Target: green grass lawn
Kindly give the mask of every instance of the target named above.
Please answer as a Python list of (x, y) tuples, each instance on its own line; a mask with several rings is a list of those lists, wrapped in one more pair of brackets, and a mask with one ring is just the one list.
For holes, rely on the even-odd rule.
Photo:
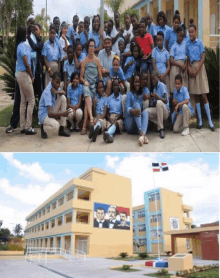
[(144, 274), (144, 276), (155, 277), (166, 278), (168, 278), (174, 275), (172, 274), (160, 275), (156, 273), (147, 273), (149, 274)]
[(189, 274), (188, 278), (189, 277), (195, 277), (195, 274), (196, 274), (196, 277), (201, 278), (199, 277), (203, 278), (201, 277), (208, 278), (215, 278), (219, 277), (219, 268), (216, 267), (216, 268), (211, 269), (200, 272), (194, 274)]
[(112, 268), (112, 270), (115, 270), (125, 272), (136, 272), (141, 270), (136, 269), (132, 269), (132, 268), (128, 270), (124, 270), (123, 268)]

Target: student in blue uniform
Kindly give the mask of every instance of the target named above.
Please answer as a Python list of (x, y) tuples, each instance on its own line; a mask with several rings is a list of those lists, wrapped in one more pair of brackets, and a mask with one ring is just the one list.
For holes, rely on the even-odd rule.
[(183, 86), (182, 81), (182, 76), (179, 74), (175, 76), (175, 87), (172, 104), (173, 109), (175, 114), (174, 121), (173, 131), (176, 133), (181, 132), (183, 136), (189, 135), (189, 123), (190, 119), (193, 115), (193, 109), (190, 102), (190, 98), (189, 93), (187, 88)]
[(55, 27), (56, 33), (56, 39), (59, 40), (60, 35), (59, 37), (60, 25), (60, 21), (59, 16), (58, 18), (57, 16), (53, 18), (53, 26)]
[(167, 90), (169, 94), (170, 92), (169, 85), (169, 81), (170, 61), (170, 57), (168, 51), (164, 48), (163, 44), (164, 38), (164, 33), (161, 31), (160, 30), (157, 34), (157, 46), (153, 49), (152, 56), (152, 61), (153, 69), (157, 71), (158, 72), (159, 80), (165, 84), (166, 84)]
[[(164, 36), (164, 38), (165, 38), (166, 38), (166, 34), (170, 29), (170, 28), (167, 24), (167, 18), (164, 12), (162, 11), (160, 11), (157, 16), (157, 21), (158, 25), (157, 28), (157, 32), (159, 32), (159, 31), (163, 32)], [(164, 39), (163, 44), (164, 48), (165, 46), (165, 40), (166, 39)]]
[(60, 72), (60, 60), (61, 56), (60, 51), (60, 46), (58, 42), (59, 41), (55, 39), (56, 35), (56, 30), (54, 26), (52, 25), (51, 24), (49, 34), (49, 38), (45, 43), (43, 47), (42, 54), (44, 61), (44, 65), (46, 66), (45, 83), (45, 88), (51, 80), (52, 77), (54, 72), (56, 71)]
[(108, 109), (107, 112), (107, 126), (108, 130), (107, 131), (103, 133), (103, 140), (108, 143), (113, 143), (113, 136), (117, 130), (121, 133), (122, 133), (124, 128), (123, 119), (122, 98), (122, 96), (119, 91), (119, 80), (118, 78), (114, 78), (112, 82), (112, 87), (113, 93), (108, 97), (107, 104)]
[(172, 46), (177, 40), (177, 29), (179, 28), (181, 20), (180, 19), (180, 15), (178, 14), (174, 14), (173, 19), (173, 27), (169, 29), (166, 33), (165, 42), (165, 48), (170, 52)]
[(94, 99), (93, 104), (93, 115), (95, 115), (94, 120), (94, 125), (91, 125), (90, 129), (89, 138), (90, 139), (92, 139), (92, 142), (95, 142), (98, 134), (105, 131), (107, 126), (106, 116), (107, 114), (107, 98), (108, 97), (104, 96), (104, 84), (102, 79), (99, 79), (97, 82), (97, 87), (96, 85), (97, 91), (97, 93)]
[(72, 45), (69, 45), (67, 48), (67, 54), (68, 58), (64, 63), (64, 84), (63, 88), (66, 93), (67, 93), (67, 88), (70, 82), (71, 77), (72, 73), (76, 71), (76, 55), (74, 55), (74, 49)]
[(129, 50), (126, 48), (126, 46), (124, 38), (120, 37), (118, 41), (119, 49), (120, 53), (119, 54), (120, 60), (120, 64), (121, 68), (123, 68), (126, 60), (127, 58), (127, 56), (123, 55), (129, 51), (130, 52), (130, 48)]
[(90, 28), (89, 30), (90, 23), (90, 19), (87, 15), (85, 18), (84, 16), (84, 29), (82, 33), (80, 35), (80, 40), (82, 47), (83, 51), (81, 51), (87, 55), (86, 46), (90, 36), (91, 32)]
[(189, 32), (190, 40), (187, 41), (187, 59), (188, 63), (189, 83), (189, 93), (195, 95), (196, 101), (196, 109), (199, 121), (197, 128), (201, 129), (203, 125), (201, 112), (200, 99), (201, 95), (203, 102), (211, 131), (216, 131), (213, 123), (211, 117), (210, 109), (208, 100), (207, 95), (209, 92), (209, 88), (207, 76), (206, 71), (204, 64), (205, 58), (205, 50), (202, 41), (196, 38), (196, 27), (194, 24), (190, 24), (189, 28)]
[(78, 32), (79, 38), (80, 40), (80, 35), (84, 30), (84, 22), (82, 21), (80, 21), (78, 27)]
[[(141, 71), (141, 86), (143, 93), (143, 110), (147, 109), (148, 107), (149, 109), (150, 101), (150, 92), (148, 88), (148, 72), (146, 71)], [(152, 90), (153, 92), (153, 89)]]
[(147, 108), (148, 113), (149, 117), (149, 120), (156, 124), (157, 124), (158, 131), (160, 132), (160, 138), (163, 139), (165, 138), (164, 125), (164, 121), (168, 119), (170, 110), (169, 107), (169, 101), (167, 89), (164, 83), (160, 82), (159, 80), (159, 76), (158, 71), (154, 70), (153, 71), (151, 75), (152, 83), (154, 87), (154, 91), (151, 95), (152, 101), (152, 107)]
[(157, 27), (153, 22), (153, 18), (151, 14), (149, 12), (146, 17), (146, 21), (148, 33), (150, 33), (153, 39), (155, 46), (156, 44), (157, 28)]
[(131, 49), (132, 56), (127, 57), (126, 62), (125, 62), (123, 70), (125, 75), (125, 78), (129, 83), (131, 80), (132, 75), (136, 72), (140, 72), (141, 63), (140, 56), (140, 48), (136, 43), (135, 45), (133, 41), (131, 44)]
[(98, 15), (94, 15), (92, 22), (92, 31), (89, 36), (89, 39), (93, 38), (95, 41), (95, 55), (97, 56), (100, 50), (103, 49), (104, 40), (105, 36), (105, 33), (101, 27), (100, 20), (100, 16)]
[(78, 41), (76, 42), (75, 51), (75, 56), (77, 60), (76, 63), (76, 68), (80, 74), (81, 67), (81, 64), (84, 58), (86, 58), (86, 54), (82, 52), (82, 46), (80, 41)]
[(69, 43), (74, 46), (76, 41), (77, 38), (78, 40), (79, 36), (79, 35), (77, 31), (77, 27), (78, 25), (79, 19), (78, 15), (74, 15), (73, 18), (73, 25), (68, 27), (68, 30), (67, 35), (69, 39)]
[(80, 130), (79, 125), (80, 121), (82, 120), (83, 112), (81, 108), (82, 100), (83, 89), (81, 84), (79, 84), (79, 78), (80, 80), (79, 73), (76, 71), (72, 73), (70, 81), (71, 82), (71, 86), (68, 87), (67, 94), (67, 106), (72, 109), (71, 113), (68, 114), (68, 119), (71, 124), (70, 128), (70, 132), (75, 131), (73, 130), (78, 131)]
[(182, 80), (183, 86), (187, 88), (188, 90), (188, 75), (187, 71), (186, 52), (186, 42), (187, 41), (183, 40), (185, 34), (184, 32), (184, 28), (180, 26), (177, 30), (177, 41), (172, 45), (170, 55), (170, 62), (171, 66), (170, 75), (170, 92), (173, 93), (175, 88), (175, 77), (178, 73), (182, 76)]
[(125, 130), (129, 133), (134, 134), (139, 134), (139, 138), (138, 140), (141, 146), (143, 146), (143, 144), (147, 144), (149, 142), (146, 136), (148, 124), (148, 114), (147, 110), (143, 110), (143, 103), (144, 91), (142, 90), (141, 83), (141, 77), (140, 73), (136, 73), (132, 75), (131, 82), (131, 90), (127, 93), (126, 104)]

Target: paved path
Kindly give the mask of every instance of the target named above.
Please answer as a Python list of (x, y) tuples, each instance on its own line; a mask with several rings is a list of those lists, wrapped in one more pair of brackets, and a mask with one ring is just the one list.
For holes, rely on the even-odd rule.
[(167, 130), (165, 139), (160, 139), (159, 134), (152, 131), (148, 133), (149, 144), (142, 147), (138, 144), (138, 136), (125, 133), (115, 136), (114, 143), (110, 144), (106, 144), (103, 140), (102, 134), (97, 137), (97, 141), (93, 143), (88, 139), (88, 135), (83, 136), (78, 133), (72, 133), (70, 138), (65, 138), (57, 136), (51, 136), (44, 140), (40, 138), (40, 128), (35, 129), (38, 131), (37, 135), (31, 136), (21, 135), (19, 129), (11, 134), (6, 134), (5, 131), (6, 128), (0, 127), (0, 151), (5, 152), (219, 152), (220, 149), (219, 144), (219, 129), (213, 132), (206, 128), (199, 130), (191, 127), (189, 136), (183, 136), (180, 134), (175, 134), (171, 131)]

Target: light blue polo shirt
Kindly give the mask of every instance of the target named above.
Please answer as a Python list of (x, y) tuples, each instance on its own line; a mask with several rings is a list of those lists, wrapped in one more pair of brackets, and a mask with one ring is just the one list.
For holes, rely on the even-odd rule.
[(77, 57), (78, 62), (82, 62), (85, 57), (86, 59), (86, 54), (82, 52), (78, 58)]
[(73, 59), (71, 64), (69, 63), (69, 59), (68, 59), (64, 61), (64, 70), (62, 71), (67, 72), (67, 80), (70, 81), (71, 75), (75, 70), (76, 72), (76, 69), (74, 59)]
[[(88, 41), (84, 32), (83, 31), (80, 35), (80, 41), (83, 46), (87, 41)], [(87, 34), (88, 32), (88, 40), (91, 33), (91, 30), (88, 30)], [(87, 52), (85, 47), (82, 52), (86, 54), (87, 56)]]
[(157, 34), (157, 26), (152, 22), (150, 26), (147, 25), (148, 34), (149, 32), (154, 40), (154, 36), (158, 35)]
[[(99, 33), (100, 32), (91, 31), (91, 32), (88, 36), (89, 39), (93, 38), (95, 41), (95, 48), (98, 48), (99, 47), (101, 43), (101, 39)], [(103, 30), (103, 36), (105, 40), (106, 35), (104, 31)]]
[(57, 40), (54, 40), (54, 45), (51, 44), (50, 40), (47, 40), (43, 47), (42, 52), (42, 56), (46, 56), (48, 62), (55, 61), (59, 61), (57, 60), (61, 58), (60, 50), (60, 46), (57, 42)]
[(206, 51), (205, 50), (203, 44), (201, 40), (196, 38), (194, 42), (193, 42), (190, 40), (187, 41), (187, 55), (190, 59), (190, 62), (193, 63), (195, 61), (200, 61), (201, 59), (201, 54)]
[(122, 96), (119, 92), (119, 95), (116, 99), (114, 93), (113, 93), (108, 97), (107, 101), (107, 105), (109, 109), (109, 114), (115, 113), (119, 115), (122, 115), (123, 114), (122, 105)]
[(182, 60), (186, 61), (186, 53), (187, 55), (186, 50), (187, 50), (186, 47), (186, 41), (183, 40), (180, 44), (176, 42), (172, 45), (171, 49), (170, 56), (173, 56), (174, 58), (174, 60)]
[(167, 50), (163, 47), (162, 51), (161, 52), (157, 45), (153, 50), (152, 53), (152, 58), (156, 59), (155, 60), (157, 69), (159, 70), (160, 74), (162, 74), (166, 71), (167, 67), (167, 60), (170, 59), (170, 56)]
[(156, 27), (157, 29), (157, 34), (160, 30), (161, 31), (164, 33), (164, 37), (163, 46), (165, 46), (166, 33), (170, 30), (170, 27), (167, 25), (166, 25), (163, 27), (161, 27), (160, 25)]
[(70, 100), (70, 104), (73, 106), (74, 105), (78, 105), (80, 96), (81, 95), (83, 94), (83, 88), (81, 84), (77, 84), (79, 85), (74, 89), (73, 90), (72, 85), (68, 87), (67, 92), (67, 98), (71, 99)]
[(73, 44), (73, 42), (71, 36), (72, 38), (72, 33), (74, 36), (74, 40), (75, 42), (78, 37), (79, 39), (79, 35), (78, 32), (74, 30), (73, 26), (69, 26), (68, 29), (67, 35), (69, 39), (69, 42), (72, 46)]
[(119, 67), (117, 72), (114, 72), (113, 67), (111, 67), (110, 70), (110, 77), (113, 77), (111, 76), (118, 78), (122, 81), (125, 80), (124, 72), (123, 71), (121, 67)]
[(143, 90), (141, 95), (136, 96), (138, 95), (137, 94), (132, 92), (131, 91), (127, 92), (126, 105), (126, 114), (129, 115), (130, 115), (130, 110), (133, 109), (132, 106), (137, 103), (140, 105), (141, 109), (142, 112), (143, 108), (143, 96), (144, 96), (146, 91)]
[[(158, 83), (156, 87), (154, 87), (153, 92), (157, 93), (160, 98), (164, 98), (164, 94), (166, 94), (167, 102), (168, 103), (164, 105), (167, 107), (167, 108), (170, 113), (169, 104), (169, 99), (167, 89), (165, 84), (159, 81), (158, 82)], [(156, 102), (158, 101), (155, 99), (153, 99), (154, 104)]]
[(101, 114), (101, 116), (104, 112), (104, 108), (107, 104), (108, 97), (107, 99), (107, 97), (102, 95), (101, 97), (97, 94), (96, 93), (95, 99), (97, 99), (95, 114), (96, 115)]
[[(192, 116), (194, 112), (194, 110), (192, 106), (191, 106), (189, 93), (186, 87), (183, 86), (181, 87), (179, 93), (176, 89), (176, 87), (174, 90), (173, 99), (175, 99), (180, 103), (188, 99), (189, 100), (188, 107), (190, 109), (191, 115)], [(179, 114), (182, 114), (183, 113), (182, 109), (182, 106), (180, 106), (179, 109)]]
[(17, 47), (16, 56), (17, 54), (17, 71), (26, 71), (26, 67), (23, 60), (23, 57), (26, 56), (30, 67), (31, 67), (31, 50), (29, 46), (28, 46), (23, 42), (21, 42)]
[(177, 40), (177, 33), (175, 32), (173, 27), (169, 29), (166, 33), (165, 41), (168, 41), (168, 50), (170, 50), (172, 46)]
[[(48, 106), (51, 106), (53, 110), (57, 98), (56, 94), (51, 93), (52, 85), (52, 84), (50, 81), (49, 83), (43, 92), (40, 99), (38, 112), (38, 116), (40, 124), (43, 124), (44, 120), (48, 114)], [(60, 88), (57, 90), (61, 90)]]
[(134, 63), (130, 66), (128, 68), (125, 74), (124, 74), (125, 76), (125, 78), (127, 81), (130, 77), (131, 79), (132, 74), (135, 72), (136, 64), (135, 60), (133, 56), (129, 56), (129, 58), (128, 56), (124, 65), (126, 66), (130, 61), (134, 61)]
[(148, 88), (149, 87), (144, 87), (143, 90), (143, 95), (148, 94), (150, 94), (150, 92)]

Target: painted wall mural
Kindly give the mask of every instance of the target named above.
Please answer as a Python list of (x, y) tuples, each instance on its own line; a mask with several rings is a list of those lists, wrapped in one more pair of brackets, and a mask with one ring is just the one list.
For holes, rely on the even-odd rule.
[(171, 230), (179, 230), (179, 219), (178, 218), (170, 217), (170, 220)]
[(94, 203), (94, 227), (97, 228), (115, 229), (130, 230), (130, 212), (129, 208), (125, 208), (113, 205), (111, 205), (100, 203)]

